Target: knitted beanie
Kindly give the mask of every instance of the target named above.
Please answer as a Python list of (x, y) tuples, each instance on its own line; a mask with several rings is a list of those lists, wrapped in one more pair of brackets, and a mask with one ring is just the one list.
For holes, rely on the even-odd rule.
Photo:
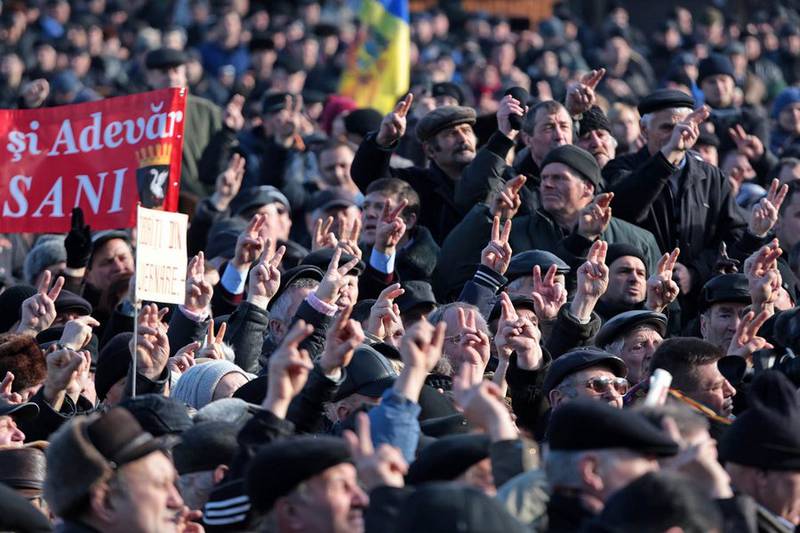
[(192, 367), (179, 378), (171, 395), (181, 401), (196, 409), (200, 409), (212, 401), (214, 392), (221, 379), (227, 374), (236, 372), (241, 374), (249, 380), (253, 377), (233, 363), (223, 360), (214, 360), (206, 363), (198, 364)]

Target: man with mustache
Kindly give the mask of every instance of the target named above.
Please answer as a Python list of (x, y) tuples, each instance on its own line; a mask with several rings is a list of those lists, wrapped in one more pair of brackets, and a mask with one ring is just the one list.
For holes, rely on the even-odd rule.
[(576, 145), (590, 152), (595, 158), (600, 168), (603, 169), (608, 162), (615, 158), (618, 143), (611, 133), (611, 124), (607, 117), (601, 108), (597, 106), (593, 106), (584, 113), (578, 124), (577, 139)]

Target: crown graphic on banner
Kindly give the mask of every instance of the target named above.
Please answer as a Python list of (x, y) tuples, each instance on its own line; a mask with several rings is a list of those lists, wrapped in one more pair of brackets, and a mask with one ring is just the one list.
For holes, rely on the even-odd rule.
[(139, 161), (139, 168), (160, 165), (170, 165), (172, 146), (169, 144), (155, 144), (139, 149), (136, 153), (137, 160)]

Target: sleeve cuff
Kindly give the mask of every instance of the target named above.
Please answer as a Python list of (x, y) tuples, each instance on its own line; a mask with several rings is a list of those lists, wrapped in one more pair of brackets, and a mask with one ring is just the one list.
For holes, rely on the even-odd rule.
[(335, 305), (324, 302), (316, 296), (314, 292), (308, 294), (306, 301), (314, 310), (320, 313), (331, 317), (335, 315), (339, 308)]
[(204, 322), (208, 319), (209, 315), (208, 311), (206, 310), (201, 313), (197, 313), (189, 310), (183, 305), (179, 305), (179, 309), (182, 314), (188, 319), (192, 321), (197, 323)]
[(394, 272), (396, 254), (387, 255), (378, 251), (373, 246), (371, 253), (369, 263), (373, 268), (382, 273), (387, 274)]
[(486, 147), (492, 153), (502, 158), (505, 158), (510, 150), (514, 147), (515, 142), (499, 131), (496, 131), (487, 142)]
[(235, 295), (243, 294), (247, 276), (247, 271), (241, 272), (234, 268), (228, 263), (223, 273), (220, 283), (228, 292)]
[(478, 284), (491, 289), (496, 292), (508, 282), (507, 278), (492, 269), (481, 264), (478, 268), (473, 278), (473, 281)]

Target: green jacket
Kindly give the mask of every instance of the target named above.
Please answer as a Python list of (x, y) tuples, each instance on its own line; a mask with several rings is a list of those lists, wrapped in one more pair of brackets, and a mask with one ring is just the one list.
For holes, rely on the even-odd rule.
[[(472, 278), (480, 261), (481, 252), (491, 238), (492, 218), (488, 205), (478, 204), (471, 209), (460, 223), (449, 234), (442, 246), (434, 279), (438, 293), (442, 297), (457, 295), (466, 281)], [(583, 262), (592, 242), (574, 233), (566, 233), (542, 208), (533, 213), (515, 217), (509, 240), (513, 254), (536, 249), (549, 251), (559, 256), (575, 270)], [(610, 244), (625, 243), (635, 246), (644, 253), (648, 273), (653, 271), (661, 255), (654, 237), (650, 232), (614, 217), (600, 238)]]
[(209, 192), (204, 184), (200, 182), (199, 177), (200, 161), (204, 151), (212, 137), (222, 128), (222, 112), (221, 108), (209, 100), (190, 94), (187, 99), (182, 156), (181, 179), (181, 191), (191, 193), (201, 198), (207, 196)]

